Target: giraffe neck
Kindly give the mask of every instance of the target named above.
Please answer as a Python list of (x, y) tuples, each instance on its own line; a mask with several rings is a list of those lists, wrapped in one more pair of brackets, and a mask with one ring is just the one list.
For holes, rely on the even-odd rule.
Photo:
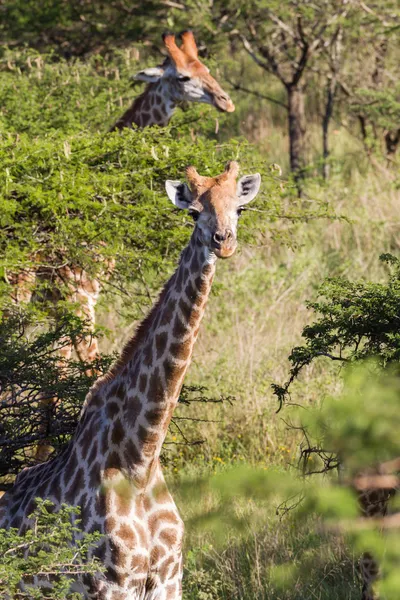
[(125, 127), (131, 127), (133, 123), (142, 128), (153, 125), (166, 126), (168, 123), (175, 109), (178, 100), (173, 88), (162, 79), (154, 83), (149, 84), (143, 94), (136, 98), (131, 106), (114, 125), (112, 129), (121, 129)]
[(151, 467), (156, 464), (173, 412), (178, 400), (185, 374), (189, 365), (215, 272), (216, 256), (203, 246), (195, 229), (189, 244), (182, 253), (178, 267), (164, 288), (157, 303), (140, 326), (135, 336), (124, 348), (121, 358), (106, 377), (95, 385), (88, 397), (82, 414), (78, 437), (82, 439), (92, 436), (86, 429), (90, 426), (97, 437), (101, 461), (100, 468), (107, 478), (118, 472), (135, 481), (136, 485), (145, 485), (151, 473)]

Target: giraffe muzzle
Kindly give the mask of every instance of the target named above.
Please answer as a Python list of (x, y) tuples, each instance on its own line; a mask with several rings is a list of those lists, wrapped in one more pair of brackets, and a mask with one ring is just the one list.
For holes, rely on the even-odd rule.
[(224, 232), (215, 232), (212, 238), (211, 247), (217, 257), (222, 258), (227, 258), (233, 255), (235, 251), (237, 246), (237, 242), (235, 237), (232, 231), (228, 229)]
[(215, 96), (214, 99), (214, 104), (217, 109), (221, 112), (226, 112), (230, 113), (235, 111), (235, 106), (229, 96), (225, 94), (221, 94), (223, 95)]

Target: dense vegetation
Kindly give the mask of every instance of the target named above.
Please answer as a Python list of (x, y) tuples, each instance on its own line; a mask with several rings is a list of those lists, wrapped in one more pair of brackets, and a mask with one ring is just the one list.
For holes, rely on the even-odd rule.
[[(184, 587), (186, 599), (359, 599), (360, 590), (356, 566), (359, 553), (372, 545), (384, 562), (381, 594), (389, 600), (398, 597), (398, 529), (383, 539), (370, 530), (351, 528), (358, 514), (354, 493), (348, 490), (358, 469), (400, 455), (398, 439), (399, 283), (399, 160), (397, 152), (400, 141), (399, 50), (400, 12), (396, 1), (368, 2), (329, 0), (314, 4), (295, 0), (245, 0), (239, 2), (149, 2), (138, 4), (53, 0), (41, 2), (4, 1), (1, 6), (0, 89), (0, 308), (2, 312), (0, 374), (0, 485), (6, 490), (18, 470), (33, 461), (35, 445), (42, 436), (58, 451), (72, 433), (92, 377), (77, 356), (67, 364), (60, 363), (55, 349), (90, 333), (76, 316), (69, 288), (61, 274), (66, 265), (78, 265), (100, 281), (102, 290), (97, 316), (102, 359), (97, 366), (104, 370), (152, 302), (191, 233), (191, 220), (172, 209), (163, 192), (165, 179), (182, 179), (185, 166), (193, 163), (201, 174), (217, 174), (228, 159), (238, 159), (243, 173), (260, 171), (263, 183), (260, 197), (240, 222), (240, 249), (234, 259), (218, 266), (216, 283), (183, 396), (163, 449), (164, 465), (187, 527)], [(160, 34), (167, 29), (177, 30), (193, 27), (204, 59), (235, 100), (236, 113), (222, 116), (203, 104), (177, 111), (167, 129), (130, 130), (111, 134), (107, 130), (140, 91), (130, 79), (138, 69), (160, 63)], [(15, 307), (15, 277), (35, 270), (32, 302)], [(41, 399), (57, 397), (47, 430), (40, 429)], [(16, 582), (22, 558), (10, 551), (7, 567)], [(344, 366), (374, 358), (374, 362), (343, 378)], [(63, 525), (55, 544), (69, 540), (69, 527)], [(346, 470), (345, 485), (337, 486), (337, 465)], [(193, 479), (203, 492), (193, 506)], [(39, 519), (55, 519), (42, 507)], [(16, 540), (0, 536), (2, 548)], [(323, 472), (300, 480), (298, 466), (304, 474)], [(65, 591), (65, 579), (60, 579), (60, 598)]]
[[(0, 547), (3, 561), (0, 565), (0, 582), (2, 593), (9, 597), (21, 599), (28, 598), (40, 600), (43, 596), (43, 591), (40, 587), (27, 589), (21, 592), (19, 585), (21, 578), (38, 576), (51, 578), (52, 582), (51, 597), (58, 600), (65, 598), (81, 598), (80, 593), (69, 594), (70, 576), (74, 576), (93, 573), (103, 568), (96, 558), (88, 558), (88, 551), (98, 540), (100, 536), (96, 534), (86, 534), (82, 536), (79, 528), (80, 520), (79, 509), (65, 505), (57, 512), (53, 512), (53, 505), (48, 501), (38, 501), (38, 506), (30, 516), (34, 525), (33, 529), (29, 529), (21, 536), (17, 529), (0, 530)], [(75, 539), (75, 545), (70, 544)]]

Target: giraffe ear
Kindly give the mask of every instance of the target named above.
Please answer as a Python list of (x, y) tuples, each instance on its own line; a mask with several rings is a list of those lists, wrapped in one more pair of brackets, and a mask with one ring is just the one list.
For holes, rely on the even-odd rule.
[(188, 209), (192, 202), (192, 196), (189, 188), (187, 184), (179, 181), (167, 180), (165, 184), (166, 189), (168, 197), (175, 206), (180, 209)]
[(259, 191), (261, 183), (261, 177), (259, 173), (256, 174), (243, 176), (237, 183), (237, 195), (239, 202), (240, 206), (244, 205), (250, 202), (255, 198)]
[(143, 70), (134, 75), (132, 79), (139, 81), (144, 81), (149, 83), (153, 83), (159, 80), (164, 74), (164, 69), (161, 67), (152, 67)]

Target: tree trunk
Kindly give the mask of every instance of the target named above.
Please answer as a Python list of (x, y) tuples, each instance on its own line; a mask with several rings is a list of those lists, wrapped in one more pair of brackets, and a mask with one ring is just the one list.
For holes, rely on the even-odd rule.
[(288, 102), (289, 147), (290, 149), (290, 167), (298, 184), (304, 176), (304, 168), (306, 164), (305, 151), (305, 139), (306, 129), (304, 109), (304, 95), (302, 87), (294, 85), (287, 86)]
[(400, 143), (400, 128), (396, 131), (387, 131), (384, 136), (385, 143), (386, 149), (386, 155), (389, 157), (394, 156)]
[(322, 170), (324, 180), (328, 179), (330, 171), (330, 166), (328, 163), (328, 159), (330, 154), (329, 145), (329, 139), (328, 134), (329, 130), (329, 126), (333, 111), (333, 107), (337, 83), (336, 76), (331, 76), (328, 82), (325, 107), (322, 124), (323, 152), (323, 161)]

